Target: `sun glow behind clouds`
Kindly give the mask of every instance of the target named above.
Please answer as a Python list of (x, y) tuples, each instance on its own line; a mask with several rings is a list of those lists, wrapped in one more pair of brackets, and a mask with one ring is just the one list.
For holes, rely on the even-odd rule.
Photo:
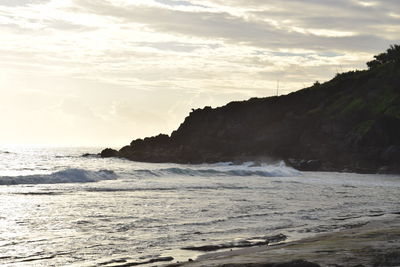
[(175, 129), (191, 109), (208, 105), (219, 106), (233, 100), (241, 100), (256, 96), (268, 96), (276, 93), (276, 80), (280, 81), (281, 93), (288, 93), (312, 84), (316, 80), (324, 81), (338, 72), (362, 67), (372, 56), (398, 41), (399, 10), (397, 1), (347, 1), (343, 0), (324, 2), (308, 1), (209, 0), (205, 1), (149, 0), (132, 1), (124, 0), (100, 1), (76, 0), (2, 0), (0, 4), (0, 93), (0, 122), (4, 126), (0, 136), (1, 143), (24, 143), (93, 145), (106, 144), (119, 146), (127, 143), (133, 138), (161, 133), (168, 133)]
[(321, 29), (306, 29), (297, 27), (293, 27), (292, 29), (297, 32), (305, 34), (312, 34), (323, 37), (344, 37), (355, 36), (358, 34), (354, 32), (337, 31), (333, 30)]
[(379, 3), (378, 2), (370, 1), (355, 1), (360, 5), (366, 7), (371, 7), (379, 5)]

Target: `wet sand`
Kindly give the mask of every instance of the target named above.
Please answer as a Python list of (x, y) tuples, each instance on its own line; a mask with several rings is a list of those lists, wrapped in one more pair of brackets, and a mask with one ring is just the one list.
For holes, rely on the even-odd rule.
[(223, 267), (244, 266), (258, 267), (265, 266), (276, 266), (287, 267), (294, 266), (298, 267), (317, 266), (355, 266), (359, 267), (364, 266), (400, 266), (400, 214), (391, 214), (372, 219), (367, 223), (359, 227), (348, 229), (342, 231), (319, 235), (305, 239), (272, 246), (261, 246), (229, 251), (205, 254), (190, 262), (170, 264), (166, 266), (183, 266), (187, 267), (212, 266), (225, 266)]

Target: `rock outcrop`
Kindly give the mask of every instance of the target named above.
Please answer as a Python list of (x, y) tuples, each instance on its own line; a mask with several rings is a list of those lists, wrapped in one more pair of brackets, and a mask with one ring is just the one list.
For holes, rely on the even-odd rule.
[[(302, 170), (347, 171), (367, 173), (400, 173), (400, 65), (398, 61), (386, 63), (364, 71), (353, 71), (336, 75), (332, 80), (322, 84), (316, 83), (312, 86), (287, 95), (277, 97), (255, 98), (240, 102), (232, 102), (222, 107), (214, 108), (209, 107), (193, 110), (176, 131), (169, 136), (161, 134), (157, 136), (134, 140), (113, 155), (137, 161), (191, 163), (256, 160), (265, 158), (285, 160), (289, 164)], [(103, 153), (110, 156), (114, 153)]]
[(116, 150), (109, 148), (107, 148), (102, 151), (101, 150), (100, 156), (103, 158), (113, 157), (117, 157), (119, 156), (119, 152)]

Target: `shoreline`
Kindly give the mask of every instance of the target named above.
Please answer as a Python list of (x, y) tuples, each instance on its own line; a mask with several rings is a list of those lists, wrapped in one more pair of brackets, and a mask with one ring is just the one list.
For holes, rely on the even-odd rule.
[(235, 250), (202, 254), (194, 261), (164, 265), (166, 267), (170, 267), (185, 266), (189, 267), (222, 266), (228, 267), (245, 266), (257, 267), (266, 266), (283, 266), (287, 267), (294, 266), (334, 266), (338, 267), (343, 266), (356, 266), (360, 267), (377, 266), (400, 266), (400, 214), (389, 214), (379, 218), (373, 218), (366, 224), (356, 228), (347, 229), (335, 232), (321, 234), (311, 237), (295, 241), (274, 245), (253, 247)]
[(139, 157), (134, 158), (125, 156), (115, 149), (106, 148), (97, 154), (92, 154), (86, 153), (81, 156), (86, 157), (96, 155), (102, 158), (120, 158), (136, 162), (149, 163), (168, 163), (186, 165), (212, 164), (224, 162), (230, 162), (234, 165), (239, 165), (248, 162), (253, 162), (255, 167), (264, 164), (268, 165), (283, 162), (287, 166), (299, 171), (330, 172), (346, 173), (365, 174), (375, 174), (396, 175), (400, 175), (400, 169), (396, 164), (390, 165), (385, 164), (377, 165), (370, 162), (366, 163), (361, 166), (355, 166), (347, 164), (335, 164), (334, 162), (319, 160), (321, 159), (281, 158), (272, 157), (267, 155), (261, 156), (229, 157), (223, 157), (211, 160), (193, 159), (189, 161), (187, 160), (172, 158), (163, 158), (163, 159), (148, 157), (143, 158)]

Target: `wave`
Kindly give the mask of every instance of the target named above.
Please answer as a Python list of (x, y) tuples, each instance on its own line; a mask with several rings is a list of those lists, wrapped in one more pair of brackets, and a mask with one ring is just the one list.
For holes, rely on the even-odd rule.
[[(287, 177), (300, 175), (300, 172), (281, 163), (273, 165), (255, 165), (251, 162), (240, 165), (233, 165), (230, 163), (224, 163), (205, 165), (193, 165), (189, 167), (180, 165), (168, 168), (150, 169), (139, 169), (126, 171), (121, 173), (122, 177), (142, 178), (155, 177), (188, 176), (201, 177), (231, 177), (236, 176), (245, 177), (249, 176), (268, 177)], [(0, 176), (0, 185), (36, 184), (78, 183), (98, 182), (98, 181), (115, 179), (121, 177), (111, 170), (104, 170), (94, 171), (76, 168), (70, 168), (48, 174), (40, 174), (12, 176)]]
[(92, 171), (82, 169), (72, 168), (60, 171), (49, 174), (27, 175), (17, 176), (6, 176), (0, 177), (0, 185), (6, 185), (29, 184), (45, 184), (68, 183), (82, 183), (95, 182), (103, 180), (110, 180), (118, 178), (114, 171), (110, 170), (106, 170)]
[(184, 176), (201, 176), (205, 177), (216, 176), (250, 176), (273, 177), (288, 177), (293, 176), (300, 175), (300, 172), (292, 168), (287, 166), (282, 162), (278, 164), (272, 165), (264, 165), (256, 166), (251, 162), (247, 162), (241, 165), (233, 165), (230, 163), (223, 163), (207, 166), (197, 166), (189, 168), (175, 167), (169, 168), (153, 169), (155, 170), (143, 169), (135, 170), (134, 173), (135, 176), (143, 177), (150, 176), (158, 176), (158, 177), (175, 175)]

